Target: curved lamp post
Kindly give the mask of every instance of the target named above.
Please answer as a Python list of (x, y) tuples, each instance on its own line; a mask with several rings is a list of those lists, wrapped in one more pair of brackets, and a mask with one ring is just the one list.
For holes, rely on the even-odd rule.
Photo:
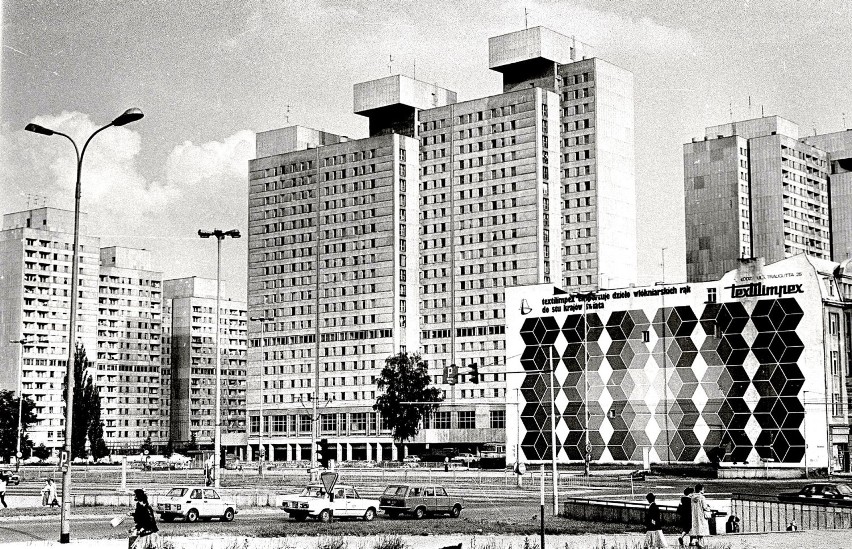
[(81, 173), (83, 160), (86, 149), (94, 136), (111, 126), (122, 126), (140, 119), (144, 116), (141, 109), (131, 107), (108, 124), (98, 129), (89, 136), (80, 150), (74, 140), (67, 134), (32, 123), (28, 124), (24, 130), (45, 136), (59, 135), (68, 139), (74, 147), (77, 158), (77, 169), (76, 174), (71, 284), (71, 296), (69, 326), (68, 355), (66, 369), (65, 437), (64, 447), (61, 524), (59, 543), (70, 543), (71, 483), (71, 452), (74, 370), (76, 343), (76, 322), (78, 302), (78, 275), (79, 255), (78, 251), (79, 233), (79, 209), (81, 194)]
[(198, 236), (202, 238), (216, 237), (217, 243), (217, 268), (216, 283), (215, 344), (216, 361), (215, 384), (215, 403), (214, 412), (215, 416), (214, 435), (214, 450), (213, 479), (215, 488), (220, 488), (221, 429), (221, 355), (219, 342), (220, 322), (220, 297), (221, 265), (221, 243), (226, 237), (237, 238), (241, 237), (239, 230), (233, 229), (225, 231), (218, 229), (207, 231), (199, 229)]

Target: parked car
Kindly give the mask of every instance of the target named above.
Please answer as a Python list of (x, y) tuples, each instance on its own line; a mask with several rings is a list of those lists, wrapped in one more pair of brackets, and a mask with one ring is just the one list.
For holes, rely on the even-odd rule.
[(353, 486), (336, 484), (330, 495), (321, 483), (311, 483), (303, 489), (300, 494), (285, 496), (282, 502), (282, 508), (292, 518), (300, 522), (311, 518), (324, 522), (329, 522), (334, 518), (362, 518), (366, 521), (373, 521), (379, 508), (379, 500), (361, 498)]
[(408, 467), (419, 467), (421, 459), (415, 455), (409, 455), (402, 460), (403, 466)]
[(411, 484), (395, 484), (387, 487), (380, 498), (380, 507), (389, 518), (395, 518), (403, 514), (409, 514), (419, 519), (429, 514), (446, 514), (454, 518), (459, 516), (464, 506), (462, 498), (450, 497), (443, 486), (428, 484), (413, 483)]
[(10, 470), (7, 470), (2, 472), (7, 479), (7, 485), (20, 485), (20, 475)]
[(219, 491), (212, 488), (196, 486), (187, 487), (174, 487), (167, 492), (165, 496), (159, 497), (157, 503), (157, 511), (164, 522), (170, 522), (177, 518), (183, 518), (188, 522), (196, 522), (199, 518), (207, 520), (218, 517), (222, 522), (231, 522), (237, 512), (235, 500), (225, 497), (221, 497)]
[(834, 503), (846, 501), (852, 504), (852, 488), (848, 484), (836, 482), (814, 482), (805, 485), (797, 492), (779, 494), (778, 498), (783, 501), (804, 502), (827, 502)]
[(450, 459), (451, 462), (459, 462), (463, 463), (468, 466), (473, 463), (477, 463), (480, 461), (479, 457), (473, 454), (469, 453), (462, 453), (455, 456)]

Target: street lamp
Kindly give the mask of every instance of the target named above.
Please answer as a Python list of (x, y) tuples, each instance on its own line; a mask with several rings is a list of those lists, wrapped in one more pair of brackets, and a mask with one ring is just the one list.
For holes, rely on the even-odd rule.
[[(259, 425), (258, 448), (258, 473), (261, 478), (263, 475), (263, 464), (265, 455), (265, 451), (263, 445), (264, 417), (263, 419), (263, 401), (265, 394), (263, 388), (263, 376), (265, 367), (262, 356), (263, 351), (261, 346), (260, 370), (259, 383), (260, 388), (259, 393)], [(263, 332), (263, 326), (262, 322), (271, 320), (265, 317), (250, 317), (251, 321), (261, 322), (260, 339), (262, 342)]]
[(66, 369), (65, 437), (64, 448), (65, 457), (63, 469), (62, 501), (60, 543), (70, 543), (71, 483), (71, 455), (74, 367), (78, 299), (79, 231), (79, 216), (81, 192), (81, 174), (84, 155), (87, 147), (95, 135), (112, 126), (122, 126), (140, 119), (144, 116), (141, 109), (131, 107), (108, 124), (98, 129), (89, 136), (80, 150), (74, 140), (67, 134), (32, 123), (28, 124), (24, 130), (45, 136), (59, 135), (68, 139), (74, 147), (77, 159), (75, 196), (73, 245), (72, 254), (71, 292), (69, 326), (68, 355)]
[(216, 367), (215, 380), (215, 405), (214, 454), (214, 463), (213, 467), (214, 483), (215, 488), (220, 488), (221, 421), (221, 355), (219, 346), (220, 316), (220, 292), (221, 270), (221, 243), (226, 237), (237, 238), (241, 236), (239, 230), (233, 229), (225, 231), (218, 229), (207, 231), (199, 229), (197, 234), (202, 238), (216, 237), (217, 243), (217, 264), (216, 287), (215, 338)]

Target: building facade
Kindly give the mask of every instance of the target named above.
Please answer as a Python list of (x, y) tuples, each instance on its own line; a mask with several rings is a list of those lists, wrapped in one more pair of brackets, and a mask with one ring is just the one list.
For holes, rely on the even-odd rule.
[[(164, 442), (160, 426), (159, 376), (161, 319), (161, 274), (151, 269), (149, 251), (124, 248), (100, 248), (100, 239), (87, 235), (85, 214), (81, 214), (78, 311), (76, 333), (90, 363), (90, 371), (100, 392), (105, 443), (113, 451), (136, 451), (148, 437), (155, 444)], [(45, 207), (4, 215), (0, 243), (0, 387), (17, 393), (19, 381), (23, 394), (35, 401), (38, 421), (27, 433), (35, 445), (43, 444), (55, 453), (63, 447), (65, 410), (63, 384), (66, 370), (68, 346), (74, 213), (70, 211)]]
[(834, 261), (843, 261), (852, 256), (852, 129), (839, 132), (805, 137), (803, 141), (824, 151), (828, 154), (829, 164), (829, 205), (831, 236), (831, 256)]
[(97, 355), (91, 358), (96, 367), (95, 383), (99, 390), (101, 401), (101, 418), (104, 424), (104, 439), (108, 448), (124, 453), (137, 451), (146, 441), (156, 445), (166, 444), (161, 427), (161, 410), (165, 404), (160, 399), (162, 338), (162, 273), (152, 270), (150, 251), (117, 247), (107, 247), (100, 250), (100, 266), (98, 290), (97, 333)]
[(489, 67), (502, 74), (504, 92), (535, 87), (556, 93), (558, 97), (557, 114), (559, 167), (563, 273), (562, 287), (570, 291), (586, 291), (602, 288), (624, 287), (637, 282), (636, 191), (634, 160), (634, 126), (633, 73), (596, 57), (591, 46), (543, 27), (534, 27), (489, 39)]
[(850, 350), (850, 270), (848, 264), (837, 264), (802, 254), (765, 266), (762, 260), (743, 260), (738, 268), (717, 281), (668, 285), (600, 292), (584, 301), (551, 285), (507, 289), (507, 310), (514, 312), (507, 320), (507, 370), (524, 372), (509, 378), (506, 408), (514, 411), (507, 425), (507, 452), (509, 462), (549, 462), (555, 448), (558, 461), (627, 462), (704, 462), (716, 460), (754, 467), (768, 466), (849, 469), (848, 379), (852, 365)]
[[(170, 377), (170, 440), (175, 448), (194, 444), (206, 445), (213, 443), (215, 425), (216, 355), (216, 280), (190, 277), (163, 281), (163, 301), (171, 316)], [(219, 324), (218, 328), (221, 370), (221, 419), (223, 448), (231, 450), (244, 445), (246, 427), (247, 339), (247, 318), (245, 302), (221, 298), (219, 308)]]
[(704, 140), (696, 139), (684, 145), (684, 182), (686, 213), (687, 281), (710, 281), (735, 268), (740, 258), (763, 257), (770, 263), (801, 253), (822, 259), (832, 259), (832, 235), (829, 210), (829, 158), (825, 151), (799, 138), (798, 125), (777, 115), (706, 128)]

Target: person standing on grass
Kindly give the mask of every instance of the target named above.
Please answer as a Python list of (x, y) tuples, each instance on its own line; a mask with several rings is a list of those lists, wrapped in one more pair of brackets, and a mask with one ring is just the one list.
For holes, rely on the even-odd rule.
[(703, 537), (709, 536), (709, 525), (708, 521), (711, 517), (711, 509), (704, 496), (704, 485), (700, 483), (695, 485), (695, 491), (691, 497), (691, 504), (692, 524), (690, 532), (690, 546), (694, 545), (700, 549), (704, 547)]
[(681, 533), (678, 538), (679, 545), (684, 547), (685, 543), (684, 540), (688, 535), (692, 528), (692, 505), (691, 496), (694, 491), (693, 487), (687, 487), (684, 491), (677, 508), (678, 520), (678, 524)]
[(646, 497), (649, 505), (646, 511), (644, 523), (646, 528), (646, 535), (643, 547), (646, 549), (668, 549), (668, 544), (661, 530), (662, 524), (660, 510), (655, 501), (655, 495), (649, 492)]

